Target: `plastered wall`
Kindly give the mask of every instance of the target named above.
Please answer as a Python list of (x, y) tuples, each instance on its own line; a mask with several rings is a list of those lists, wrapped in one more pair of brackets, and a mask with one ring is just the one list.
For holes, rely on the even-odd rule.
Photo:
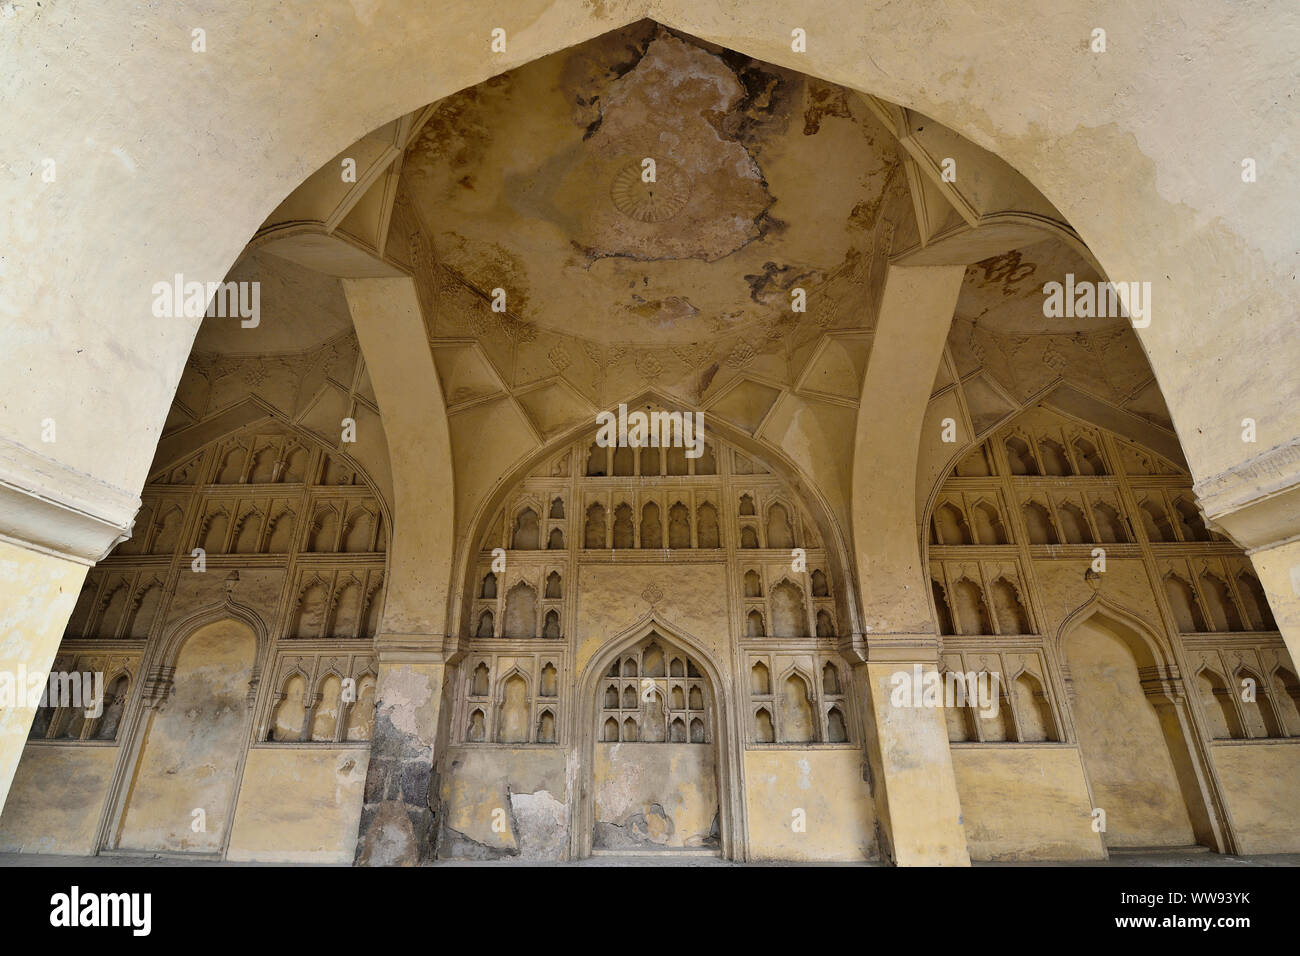
[(567, 800), (570, 792), (566, 776), (566, 756), (562, 751), (524, 748), (500, 748), (482, 749), (463, 747), (450, 749), (444, 761), (444, 775), (441, 788), (442, 814), (439, 853), (440, 858), (487, 859), (514, 857), (529, 860), (562, 859), (569, 841)]
[(143, 743), (143, 753), (127, 798), (127, 807), (115, 846), (125, 850), (220, 852), (230, 822), (231, 802), (238, 779), (238, 764), (247, 731), (245, 699), (254, 661), (255, 641), (249, 629), (232, 621), (220, 621), (200, 629), (185, 643), (177, 662), (174, 696), (161, 709), (151, 712)]
[(364, 747), (290, 750), (257, 748), (250, 751), (244, 769), (227, 858), (238, 861), (267, 861), (305, 863), (352, 863), (369, 751)]
[(871, 795), (862, 773), (866, 755), (857, 748), (819, 751), (791, 749), (747, 751), (745, 755), (746, 802), (750, 857), (757, 860), (833, 861), (856, 861), (879, 858), (875, 833), (875, 815)]
[(1008, 747), (997, 745), (961, 745), (953, 747), (953, 759), (967, 840), (972, 860), (999, 861), (1102, 859), (1104, 853), (1100, 835), (1092, 826), (1091, 807), (1079, 752), (1076, 747)]
[(1300, 816), (1296, 812), (1296, 795), (1300, 793), (1300, 740), (1285, 741), (1256, 741), (1245, 743), (1216, 742), (1212, 747), (1213, 760), (1218, 770), (1229, 811), (1232, 816), (1242, 853), (1300, 853)]
[(0, 820), (0, 850), (7, 852), (49, 853), (87, 855), (95, 851), (95, 836), (118, 754), (116, 746), (96, 747), (49, 747), (29, 748), (20, 763)]
[(595, 784), (595, 846), (604, 850), (657, 847), (678, 848), (717, 845), (716, 835), (712, 836), (718, 811), (718, 791), (713, 747), (684, 744), (630, 743), (596, 743), (593, 769)]

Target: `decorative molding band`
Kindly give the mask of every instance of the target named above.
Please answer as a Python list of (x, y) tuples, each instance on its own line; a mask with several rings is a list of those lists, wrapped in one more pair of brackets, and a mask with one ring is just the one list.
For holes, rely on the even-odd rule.
[(940, 658), (941, 640), (937, 632), (887, 633), (869, 632), (861, 636), (866, 648), (865, 661), (869, 663), (914, 663), (937, 664)]
[(399, 634), (385, 631), (375, 638), (373, 648), (376, 663), (386, 665), (405, 663), (422, 665), (427, 664), (444, 664), (448, 656), (444, 649), (446, 637), (440, 634)]
[(17, 546), (85, 565), (93, 565), (107, 555), (118, 543), (129, 538), (141, 501), (139, 496), (103, 482), (13, 442), (0, 437), (0, 540)]
[(1194, 489), (1206, 518), (1217, 529), (1223, 530), (1248, 551), (1265, 549), (1300, 535), (1300, 437), (1194, 484)]

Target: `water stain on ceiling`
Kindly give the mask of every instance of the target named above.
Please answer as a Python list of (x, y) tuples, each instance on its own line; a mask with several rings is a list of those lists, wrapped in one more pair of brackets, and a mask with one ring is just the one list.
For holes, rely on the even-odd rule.
[(485, 294), (503, 287), (511, 313), (540, 327), (601, 341), (666, 345), (694, 342), (718, 327), (743, 328), (789, 312), (791, 287), (815, 289), (872, 249), (882, 208), (897, 216), (910, 214), (897, 146), (856, 93), (693, 40), (649, 23), (635, 25), (519, 68), (444, 100), (404, 159), (402, 185), (431, 231), (439, 263)]

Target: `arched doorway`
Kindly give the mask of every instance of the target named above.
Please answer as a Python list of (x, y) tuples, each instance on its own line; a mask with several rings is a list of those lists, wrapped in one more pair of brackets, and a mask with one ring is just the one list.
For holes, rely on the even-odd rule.
[(1176, 673), (1161, 650), (1136, 624), (1104, 611), (1095, 611), (1069, 627), (1064, 641), (1075, 727), (1095, 810), (1104, 810), (1102, 838), (1108, 848), (1181, 847), (1198, 844), (1224, 850), (1200, 781), (1187, 708)]
[(592, 758), (586, 764), (589, 780), (583, 792), (590, 829), (584, 833), (584, 852), (640, 852), (664, 850), (720, 851), (722, 830), (717, 745), (720, 718), (714, 686), (695, 656), (687, 653), (652, 627), (640, 641), (611, 656), (608, 665), (597, 669), (597, 680), (585, 684), (588, 694), (594, 689), (594, 725), (588, 728)]
[(241, 760), (247, 740), (249, 713), (247, 699), (256, 664), (258, 639), (248, 624), (232, 618), (224, 618), (198, 627), (184, 639), (176, 656), (171, 694), (147, 714), (140, 736), (139, 754), (111, 849), (139, 852), (222, 854), (230, 831)]
[(578, 685), (581, 703), (576, 739), (582, 777), (573, 811), (571, 856), (683, 852), (732, 856), (734, 777), (728, 719), (719, 691), (719, 675), (715, 665), (695, 642), (653, 618), (616, 640), (590, 663)]

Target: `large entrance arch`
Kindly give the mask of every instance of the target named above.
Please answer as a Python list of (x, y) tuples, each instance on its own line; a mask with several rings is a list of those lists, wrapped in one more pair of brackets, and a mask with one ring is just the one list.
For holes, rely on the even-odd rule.
[[(1095, 25), (1025, 10), (1029, 39), (1022, 30), (989, 35), (977, 11), (952, 11), (945, 2), (904, 14), (881, 7), (747, 7), (743, 12), (668, 0), (560, 12), (489, 6), (474, 13), (475, 22), (501, 22), (511, 42), (498, 61), (464, 39), (478, 28), (435, 8), (391, 22), (386, 9), (318, 11), (290, 4), (283, 23), (310, 16), (331, 40), (304, 53), (296, 35), (260, 30), (212, 72), (186, 70), (195, 53), (171, 22), (159, 22), (150, 69), (161, 63), (182, 79), (154, 100), (142, 74), (108, 68), (134, 38), (109, 24), (71, 71), (59, 64), (63, 36), (37, 21), (22, 24), (17, 76), (41, 74), (40, 94), (25, 98), (12, 114), (32, 154), (86, 155), (118, 177), (116, 189), (103, 190), (100, 176), (66, 177), (31, 191), (19, 176), (11, 187), (21, 233), (11, 244), (21, 280), (5, 306), (16, 315), (49, 317), (40, 333), (20, 323), (8, 353), (28, 377), (8, 400), (4, 494), (26, 495), (25, 507), (5, 508), (0, 535), (24, 549), (23, 573), (46, 583), (68, 574), (67, 561), (95, 561), (129, 526), (132, 503), (196, 322), (177, 318), (160, 327), (142, 306), (152, 283), (181, 269), (209, 281), (221, 275), (266, 213), (316, 166), (352, 142), (379, 141), (372, 187), (400, 160), (400, 130), (424, 103), (518, 64), (643, 16), (924, 112), (1023, 169), (1079, 230), (1118, 281), (1153, 279), (1162, 315), (1191, 316), (1174, 323), (1158, 317), (1143, 338), (1183, 433), (1202, 497), (1236, 521), (1263, 496), (1276, 506), (1297, 484), (1292, 442), (1300, 428), (1290, 394), (1293, 360), (1268, 344), (1284, 340), (1292, 304), (1290, 220), (1268, 189), (1224, 190), (1215, 175), (1187, 176), (1187, 144), (1193, 135), (1209, 169), (1235, 171), (1241, 143), (1272, 142), (1269, 111), (1234, 110), (1237, 87), (1216, 83), (1191, 113), (1167, 108), (1167, 99), (1115, 96), (1132, 78), (1083, 68), (1078, 84), (1029, 83), (1053, 92), (1028, 104), (1020, 94), (1027, 76), (1053, 80), (1062, 68), (1060, 37)], [(1221, 57), (1225, 74), (1275, 48), (1261, 18), (1257, 34), (1230, 19), (1215, 22), (1229, 39), (1204, 56)], [(1186, 41), (1180, 32), (1137, 30), (1138, 57), (1156, 75), (1177, 75)], [(158, 231), (160, 200), (180, 197), (199, 211), (221, 210), (204, 230)], [(1296, 604), (1280, 553), (1265, 583), (1294, 648)], [(245, 147), (238, 158), (219, 148), (193, 156), (172, 152), (213, 129), (239, 130)], [(34, 664), (48, 663), (61, 626), (25, 613)], [(1245, 544), (1264, 549), (1295, 535), (1288, 522), (1239, 522)], [(272, 101), (242, 58), (280, 63), (280, 95)], [(958, 213), (972, 226), (998, 213), (997, 203), (968, 194)], [(239, 11), (221, 11), (205, 25), (211, 36), (245, 36)], [(125, 233), (156, 237), (104, 265), (100, 251)], [(1225, 349), (1217, 314), (1247, 314), (1235, 347)], [(438, 594), (452, 576), (440, 561), (414, 579)], [(1258, 280), (1205, 290), (1199, 277), (1226, 271)], [(1244, 415), (1261, 423), (1260, 446), (1235, 441)], [(97, 69), (113, 81), (82, 96), (81, 71)], [(1216, 143), (1206, 143), (1199, 117), (1210, 111), (1222, 118)], [(436, 645), (444, 637), (438, 622), (421, 621), (417, 643)], [(1213, 359), (1223, 392), (1204, 390), (1200, 368)], [(88, 105), (86, 122), (70, 125), (62, 100)], [(99, 321), (96, 305), (105, 299), (122, 305), (110, 322)], [(792, 18), (811, 41), (802, 52), (790, 44)], [(921, 124), (902, 112), (899, 132), (917, 138)], [(432, 55), (440, 60), (437, 75), (408, 67)], [(59, 444), (38, 437), (46, 421), (58, 421)], [(343, 58), (356, 70), (320, 70), (322, 59)], [(103, 421), (132, 423), (127, 442)], [(411, 436), (396, 428), (389, 441), (402, 448)], [(348, 210), (332, 204), (327, 220), (343, 221)], [(976, 153), (959, 144), (961, 170)], [(1121, 203), (1130, 213), (1121, 224), (1112, 213)], [(973, 35), (988, 37), (984, 47), (968, 49)], [(136, 155), (107, 143), (138, 143)], [(292, 155), (271, 146), (298, 143)], [(308, 107), (327, 100), (333, 112)], [(66, 388), (68, 374), (85, 388)]]

